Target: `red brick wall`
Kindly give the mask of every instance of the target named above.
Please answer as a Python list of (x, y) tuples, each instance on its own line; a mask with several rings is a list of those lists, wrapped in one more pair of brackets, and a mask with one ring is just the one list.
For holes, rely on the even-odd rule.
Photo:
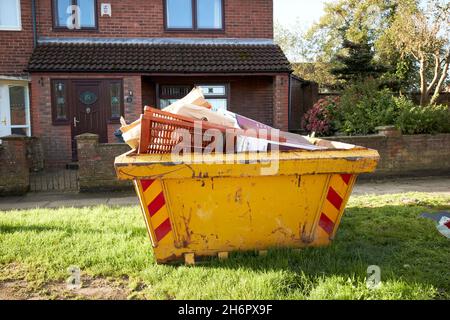
[(11, 136), (9, 137), (3, 137), (0, 147), (0, 163), (2, 164), (0, 167), (0, 196), (11, 195), (18, 195), (26, 193), (29, 188), (29, 167), (27, 157), (27, 140), (25, 137)]
[(105, 191), (125, 189), (126, 190), (133, 190), (130, 181), (118, 181), (114, 167), (114, 161), (115, 157), (131, 150), (127, 144), (107, 144), (98, 142), (98, 135), (85, 134), (77, 137), (78, 164), (79, 166), (78, 174), (79, 180), (79, 188), (81, 192), (96, 191), (102, 190)]
[(448, 174), (450, 171), (450, 158), (449, 149), (444, 147), (450, 145), (450, 134), (439, 134), (435, 135), (408, 135), (392, 136), (388, 137), (379, 135), (347, 137), (331, 137), (326, 139), (357, 145), (377, 150), (380, 155), (380, 160), (376, 172), (366, 177), (405, 176), (443, 174)]
[(27, 75), (23, 70), (26, 68), (28, 61), (33, 49), (33, 38), (31, 12), (31, 0), (21, 0), (21, 11), (22, 31), (10, 31), (0, 30), (0, 75), (17, 76)]
[(276, 75), (274, 79), (273, 93), (274, 97), (273, 99), (274, 103), (273, 110), (273, 125), (274, 127), (284, 131), (288, 131), (289, 123), (289, 74)]
[(229, 110), (268, 125), (273, 125), (273, 77), (248, 77), (231, 83), (230, 87), (231, 95), (230, 107)]
[[(53, 32), (51, 0), (39, 0), (38, 5), (38, 15), (39, 35), (43, 36), (74, 37), (184, 37), (197, 38), (201, 37), (216, 38), (273, 38), (273, 7), (272, 0), (225, 0), (225, 32), (164, 32), (163, 0), (111, 0), (106, 2), (112, 5), (112, 17), (98, 17), (98, 31), (65, 31)], [(99, 8), (102, 1), (98, 0)]]
[(256, 120), (269, 125), (273, 125), (273, 77), (269, 76), (258, 76), (239, 77), (166, 77), (145, 77), (143, 83), (143, 89), (144, 103), (150, 105), (156, 105), (156, 96), (155, 87), (157, 83), (164, 84), (191, 85), (198, 84), (229, 84), (230, 91), (229, 94), (229, 110)]
[[(129, 104), (124, 97), (124, 103), (125, 118), (135, 121), (138, 117), (142, 110), (141, 89), (141, 77), (134, 75), (114, 75), (114, 76), (102, 74), (88, 75), (83, 75), (73, 74), (69, 75), (53, 74), (32, 74), (32, 80), (31, 121), (32, 135), (39, 137), (42, 141), (46, 166), (61, 166), (71, 161), (72, 152), (71, 129), (71, 125), (52, 125), (50, 80), (58, 78), (73, 79), (84, 79), (119, 78), (123, 79), (124, 93), (125, 98), (129, 90), (133, 90), (133, 101)], [(117, 142), (113, 132), (120, 127), (120, 124), (108, 124), (108, 142)]]

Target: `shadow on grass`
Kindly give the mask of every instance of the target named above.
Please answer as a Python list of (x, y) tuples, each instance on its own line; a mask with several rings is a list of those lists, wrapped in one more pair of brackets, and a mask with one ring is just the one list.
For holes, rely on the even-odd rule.
[(256, 252), (236, 252), (231, 254), (229, 259), (225, 261), (219, 261), (212, 259), (206, 266), (213, 268), (240, 269), (245, 268), (263, 272), (269, 270), (283, 270), (298, 273), (310, 278), (315, 278), (325, 276), (341, 276), (345, 278), (356, 278), (364, 282), (368, 266), (375, 265), (381, 267), (382, 281), (390, 280), (432, 285), (438, 290), (437, 298), (450, 299), (450, 241), (438, 233), (433, 221), (419, 217), (421, 212), (430, 212), (449, 207), (438, 206), (434, 207), (383, 206), (375, 208), (356, 207), (347, 209), (336, 238), (330, 246), (319, 248), (305, 248), (300, 250), (282, 249), (273, 249), (269, 251), (267, 256), (258, 256)]

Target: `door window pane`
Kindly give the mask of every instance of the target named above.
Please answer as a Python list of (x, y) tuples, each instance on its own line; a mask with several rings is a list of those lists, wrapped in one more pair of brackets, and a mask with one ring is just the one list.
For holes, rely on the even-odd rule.
[(111, 83), (109, 88), (110, 94), (111, 119), (119, 119), (121, 116), (121, 95), (120, 90), (121, 92), (121, 87), (120, 83)]
[(54, 81), (53, 84), (54, 102), (54, 106), (52, 106), (56, 109), (54, 111), (55, 119), (53, 120), (60, 121), (64, 121), (68, 120), (68, 115), (67, 96), (66, 91), (67, 93), (66, 82), (64, 81)]
[(197, 27), (200, 29), (222, 29), (222, 0), (197, 0)]
[(26, 92), (25, 87), (21, 86), (10, 86), (9, 89), (10, 103), (11, 125), (27, 125), (26, 116), (26, 95), (25, 97)]
[(192, 0), (166, 0), (166, 13), (167, 27), (170, 28), (188, 29), (193, 28), (192, 15)]
[(20, 20), (19, 0), (0, 0), (0, 28), (10, 29), (19, 29), (21, 25)]

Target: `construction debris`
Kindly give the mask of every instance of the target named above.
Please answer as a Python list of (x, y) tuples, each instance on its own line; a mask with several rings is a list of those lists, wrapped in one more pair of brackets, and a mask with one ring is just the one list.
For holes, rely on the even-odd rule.
[[(316, 150), (325, 148), (314, 145), (306, 137), (276, 130), (272, 127), (226, 110), (213, 110), (211, 105), (204, 97), (201, 88), (194, 88), (189, 94), (162, 110), (149, 107), (144, 107), (144, 113), (141, 118), (128, 125), (123, 117), (121, 119), (123, 138), (128, 145), (139, 153), (171, 153), (174, 147), (183, 142), (186, 146), (185, 151), (197, 152), (203, 151), (213, 143), (215, 144), (215, 152), (229, 152), (232, 145), (232, 152), (264, 152), (274, 150)], [(196, 123), (201, 125), (201, 145), (195, 145), (198, 141), (198, 131), (196, 131)], [(210, 130), (214, 130), (222, 136), (214, 135), (209, 142), (202, 139), (212, 134)], [(191, 141), (188, 149), (186, 139)], [(217, 145), (221, 140), (222, 146)], [(190, 139), (183, 132), (189, 134)]]

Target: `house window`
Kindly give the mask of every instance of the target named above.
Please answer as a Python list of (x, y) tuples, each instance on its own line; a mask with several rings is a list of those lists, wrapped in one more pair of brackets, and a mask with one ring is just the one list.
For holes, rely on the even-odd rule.
[(222, 29), (222, 0), (196, 0), (197, 4), (197, 29)]
[(54, 124), (65, 124), (69, 122), (68, 101), (67, 102), (68, 91), (67, 80), (52, 80), (52, 116)]
[(54, 27), (72, 30), (83, 29), (97, 29), (97, 0), (53, 0), (54, 23)]
[(192, 0), (166, 0), (166, 11), (167, 27), (175, 29), (193, 29)]
[(122, 85), (121, 81), (111, 81), (107, 83), (107, 87), (109, 106), (109, 115), (110, 121), (118, 121), (123, 114), (124, 113), (123, 109), (122, 96), (123, 96), (122, 91)]
[(187, 95), (192, 89), (194, 87), (190, 85), (162, 85), (160, 86), (159, 95), (159, 105), (161, 109), (165, 108), (166, 107)]
[(224, 18), (223, 9), (223, 0), (165, 0), (165, 14), (166, 28), (170, 30), (223, 30), (223, 22)]
[(0, 30), (21, 30), (21, 19), (20, 0), (0, 0)]
[(227, 110), (228, 106), (228, 101), (227, 86), (225, 85), (199, 85), (199, 86), (202, 90), (204, 95), (208, 102), (212, 105), (212, 109), (215, 111), (220, 109)]
[[(217, 110), (222, 109), (227, 110), (228, 106), (228, 85), (218, 84), (220, 85), (198, 85), (202, 90), (204, 95), (207, 100), (212, 106), (213, 110)], [(162, 109), (166, 107), (187, 95), (191, 91), (194, 86), (186, 85), (177, 85), (173, 86), (165, 85), (160, 86), (159, 101), (160, 108)]]

